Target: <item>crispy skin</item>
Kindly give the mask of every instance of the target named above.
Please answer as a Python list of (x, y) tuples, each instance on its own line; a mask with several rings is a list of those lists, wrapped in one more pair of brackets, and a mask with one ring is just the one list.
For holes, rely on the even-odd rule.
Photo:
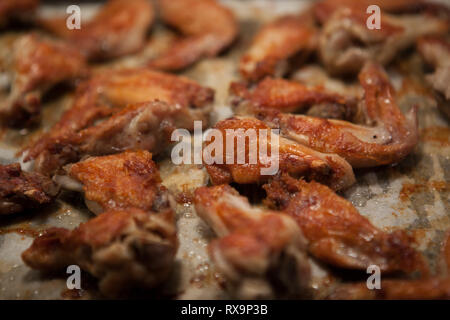
[[(86, 201), (90, 209), (96, 213), (100, 213), (109, 209), (123, 209), (131, 207), (137, 208), (147, 211), (158, 212), (168, 208), (170, 204), (168, 193), (166, 188), (161, 185), (161, 180), (157, 166), (152, 160), (152, 154), (146, 151), (139, 150), (134, 152), (130, 151), (114, 155), (97, 157), (91, 157), (83, 161), (70, 165), (66, 169), (67, 175), (71, 178), (82, 184)], [(58, 181), (64, 181), (62, 178)]]
[(242, 56), (239, 67), (240, 73), (246, 80), (257, 81), (267, 76), (281, 75), (285, 72), (287, 60), (302, 51), (307, 53), (314, 50), (317, 42), (317, 31), (309, 20), (307, 14), (300, 16), (294, 16), (292, 15), (282, 16), (262, 28), (255, 37), (247, 52)]
[(163, 101), (171, 105), (168, 109), (168, 114), (174, 114), (175, 108), (182, 113), (193, 114), (201, 114), (200, 110), (206, 114), (214, 96), (213, 90), (201, 86), (195, 82), (184, 77), (142, 69), (127, 69), (101, 72), (79, 86), (72, 107), (65, 112), (59, 122), (55, 124), (51, 130), (43, 136), (35, 143), (27, 148), (26, 161), (38, 158), (45, 159), (49, 153), (59, 153), (68, 139), (72, 139), (73, 135), (91, 126), (96, 122), (118, 112), (129, 104), (136, 104), (140, 102), (158, 100)]
[(11, 63), (8, 69), (12, 80), (11, 87), (11, 91), (7, 99), (0, 104), (0, 119), (4, 124), (22, 127), (26, 126), (34, 122), (39, 115), (41, 106), (40, 103), (42, 95), (55, 85), (62, 82), (80, 77), (84, 75), (86, 71), (86, 67), (84, 58), (76, 49), (62, 42), (46, 39), (35, 34), (21, 36), (14, 44)]
[(376, 126), (370, 126), (356, 125), (346, 121), (322, 119), (300, 115), (273, 113), (267, 113), (261, 117), (273, 127), (280, 128), (282, 133), (291, 139), (320, 152), (337, 154), (345, 159), (354, 167), (370, 167), (398, 162), (414, 150), (418, 140), (417, 118), (415, 105), (405, 117), (395, 103), (395, 93), (385, 73), (381, 67), (375, 64), (369, 63), (364, 67), (359, 76), (360, 81), (365, 91), (364, 102), (363, 106), (368, 122)]
[(39, 3), (39, 0), (2, 0), (0, 3), (0, 27), (12, 20), (33, 12), (37, 7)]
[(303, 112), (314, 107), (322, 106), (323, 111), (328, 114), (332, 115), (333, 110), (340, 109), (338, 113), (340, 118), (352, 118), (356, 112), (356, 105), (354, 99), (346, 98), (338, 94), (328, 92), (320, 88), (309, 88), (298, 82), (281, 79), (265, 78), (254, 87), (249, 89), (245, 83), (232, 83), (230, 87), (230, 91), (237, 99), (233, 102), (238, 106), (242, 103), (251, 103), (257, 108), (269, 108), (277, 110), (281, 112), (294, 112), (298, 113)]
[(43, 175), (36, 173), (30, 173), (22, 171), (19, 163), (16, 163), (8, 165), (0, 165), (0, 216), (3, 215), (12, 214), (29, 209), (41, 206), (50, 202), (56, 196), (58, 189), (52, 181)]
[(23, 252), (22, 258), (25, 263), (32, 268), (46, 272), (51, 271), (62, 271), (70, 265), (75, 264), (93, 276), (99, 279), (99, 289), (106, 297), (115, 297), (135, 288), (152, 288), (165, 281), (172, 269), (175, 254), (178, 247), (173, 210), (168, 210), (159, 214), (146, 212), (132, 208), (124, 211), (110, 210), (97, 217), (82, 224), (72, 231), (61, 228), (50, 228), (41, 236), (35, 239), (30, 248)]
[(168, 71), (174, 71), (186, 68), (204, 57), (212, 57), (217, 55), (232, 44), (238, 33), (238, 25), (233, 13), (228, 9), (215, 0), (158, 0), (162, 18), (167, 24), (179, 30), (185, 36), (178, 40), (165, 52), (155, 59), (149, 62), (150, 67)]
[(154, 19), (154, 12), (150, 1), (144, 0), (109, 0), (90, 21), (82, 22), (81, 28), (71, 30), (66, 27), (66, 21), (67, 17), (44, 19), (40, 22), (42, 26), (51, 32), (63, 38), (77, 47), (87, 56), (89, 60), (98, 60), (114, 58), (138, 51), (144, 45), (147, 33)]
[(280, 178), (273, 180), (263, 187), (267, 194), (266, 204), (273, 208), (279, 209), (295, 219), (305, 236), (309, 241), (309, 252), (318, 259), (338, 267), (344, 268), (365, 270), (371, 264), (377, 265), (384, 272), (394, 272), (399, 271), (407, 273), (419, 270), (424, 274), (428, 274), (428, 269), (421, 255), (411, 247), (412, 239), (400, 230), (389, 234), (378, 229), (371, 224), (368, 219), (360, 215), (350, 202), (334, 193), (331, 189), (314, 181), (310, 183), (284, 175)]
[(310, 277), (309, 267), (305, 253), (306, 242), (301, 232), (294, 221), (288, 217), (271, 211), (252, 208), (247, 199), (241, 196), (228, 185), (198, 188), (195, 192), (195, 207), (198, 214), (209, 224), (220, 238), (212, 241), (209, 246), (209, 253), (218, 268), (232, 285), (235, 297), (247, 299), (282, 297), (303, 297), (308, 294)]
[(188, 130), (193, 130), (194, 121), (201, 121), (205, 126), (208, 122), (208, 111), (200, 108), (184, 108), (178, 104), (169, 104), (159, 101), (132, 104), (101, 123), (85, 129), (51, 145), (35, 159), (35, 170), (47, 174), (53, 174), (59, 168), (65, 164), (79, 160), (83, 156), (89, 155), (96, 156), (113, 154), (129, 150), (136, 150), (141, 149), (150, 151), (155, 154), (164, 151), (171, 143), (171, 133), (178, 128), (184, 128)]
[(419, 40), (417, 46), (419, 52), (426, 62), (434, 67), (435, 71), (426, 77), (427, 80), (437, 92), (437, 104), (441, 111), (450, 119), (450, 41), (442, 37), (425, 37), (420, 39)]
[(335, 12), (324, 26), (319, 41), (319, 52), (321, 60), (331, 74), (354, 74), (360, 71), (367, 61), (375, 61), (384, 65), (388, 63), (401, 51), (413, 45), (418, 38), (425, 35), (444, 34), (448, 32), (449, 25), (447, 20), (427, 15), (416, 15), (395, 17), (385, 13), (381, 13), (381, 29), (368, 30), (366, 23), (367, 15), (365, 11), (349, 8), (344, 8)]
[[(295, 176), (300, 176), (320, 181), (329, 185), (336, 190), (345, 188), (353, 184), (355, 180), (351, 166), (344, 160), (338, 156), (331, 154), (322, 154), (283, 137), (279, 137), (278, 160), (278, 171), (263, 176), (261, 169), (270, 167), (271, 163), (264, 163), (262, 158), (255, 153), (257, 159), (250, 160), (252, 148), (265, 143), (260, 137), (260, 129), (267, 130), (267, 150), (271, 152), (272, 144), (271, 137), (270, 128), (261, 121), (254, 118), (231, 118), (217, 123), (214, 128), (222, 132), (222, 141), (211, 142), (211, 149), (216, 143), (218, 150), (222, 149), (222, 165), (216, 161), (212, 162), (208, 157), (204, 156), (204, 161), (213, 184), (222, 184), (234, 182), (242, 184), (261, 183), (266, 181), (275, 174), (285, 172)], [(226, 144), (234, 137), (225, 130), (232, 130), (238, 137), (230, 147)], [(245, 163), (238, 163), (237, 155), (244, 151)], [(231, 153), (226, 150), (234, 148), (234, 158), (227, 161), (227, 157), (231, 157)], [(247, 129), (252, 129), (255, 134), (245, 138)], [(239, 143), (239, 136), (242, 141), (245, 141), (245, 150)]]

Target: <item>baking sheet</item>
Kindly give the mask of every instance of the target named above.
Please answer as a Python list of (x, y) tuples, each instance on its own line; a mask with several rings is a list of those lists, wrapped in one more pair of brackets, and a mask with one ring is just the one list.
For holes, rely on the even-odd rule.
[[(401, 94), (399, 100), (401, 107), (407, 108), (413, 104), (419, 105), (421, 140), (415, 152), (398, 165), (355, 172), (358, 182), (343, 194), (348, 199), (377, 226), (388, 231), (398, 228), (411, 230), (417, 239), (420, 248), (433, 263), (443, 235), (450, 226), (450, 130), (447, 122), (440, 114), (430, 92), (422, 88), (421, 77), (404, 77), (403, 70), (410, 70), (420, 62), (417, 57), (412, 56), (390, 71), (395, 86)], [(0, 299), (51, 299), (74, 298), (86, 299), (101, 298), (89, 279), (82, 281), (82, 290), (76, 293), (67, 291), (65, 275), (44, 276), (24, 265), (20, 257), (21, 252), (31, 244), (33, 236), (49, 226), (72, 228), (94, 216), (84, 207), (81, 196), (65, 191), (56, 202), (43, 210), (26, 212), (15, 217), (0, 218)], [(227, 298), (224, 280), (214, 267), (207, 255), (206, 248), (209, 240), (214, 236), (207, 226), (198, 218), (191, 204), (177, 206), (177, 222), (180, 246), (176, 259), (176, 266), (172, 276), (158, 292), (148, 295), (154, 297), (185, 299), (214, 299)], [(222, 56), (202, 61), (182, 74), (216, 90), (216, 97), (211, 118), (215, 122), (232, 114), (228, 101), (228, 87), (230, 82), (238, 79), (237, 62), (260, 24), (266, 22), (283, 13), (298, 12), (307, 6), (307, 1), (229, 1), (223, 2), (233, 9), (240, 20), (241, 34), (235, 45)], [(57, 121), (61, 113), (71, 105), (72, 93), (52, 95), (44, 105), (42, 127), (34, 130), (4, 130), (0, 135), (0, 163), (16, 162), (15, 154), (30, 138), (34, 138)], [(169, 159), (162, 159), (159, 163), (164, 184), (174, 193), (185, 192), (207, 183), (207, 175), (200, 166), (173, 166)], [(173, 35), (161, 25), (156, 25), (146, 48), (141, 53), (98, 67), (105, 68), (137, 65), (155, 55), (166, 47)], [(326, 286), (334, 281), (321, 266), (315, 265), (314, 272), (317, 287)], [(44, 7), (42, 14), (64, 13), (64, 6)], [(9, 33), (0, 35), (0, 48), (19, 34)], [(92, 13), (97, 5), (81, 4), (82, 12)]]

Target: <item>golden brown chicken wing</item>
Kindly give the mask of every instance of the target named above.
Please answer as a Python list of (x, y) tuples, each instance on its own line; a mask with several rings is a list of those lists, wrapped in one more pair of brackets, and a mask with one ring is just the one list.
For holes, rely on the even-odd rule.
[[(204, 161), (213, 184), (222, 184), (234, 182), (242, 184), (261, 183), (281, 172), (286, 172), (294, 176), (300, 176), (320, 181), (329, 185), (336, 190), (343, 189), (353, 184), (355, 180), (351, 166), (343, 159), (333, 154), (323, 154), (271, 132), (269, 127), (261, 121), (254, 118), (231, 118), (218, 123), (213, 127), (222, 133), (222, 140), (214, 140), (206, 145), (212, 148), (216, 146), (221, 157), (217, 157), (215, 152), (210, 159), (208, 154), (204, 152)], [(263, 154), (266, 147), (267, 159)], [(239, 155), (244, 156), (240, 162)], [(278, 137), (279, 142), (273, 139)]]
[(50, 228), (42, 235), (34, 240), (30, 248), (23, 252), (22, 258), (25, 263), (32, 268), (46, 272), (51, 271), (61, 271), (74, 264), (99, 279), (99, 288), (102, 294), (108, 297), (115, 297), (136, 288), (152, 288), (164, 282), (172, 270), (175, 254), (178, 246), (173, 211), (170, 209), (158, 214), (133, 208), (123, 211), (110, 210), (97, 217), (82, 224), (72, 231), (61, 228)]
[(135, 52), (143, 47), (148, 32), (154, 18), (154, 12), (150, 1), (144, 0), (109, 0), (92, 19), (86, 22), (81, 21), (81, 29), (68, 29), (66, 25), (66, 17), (62, 18), (53, 18), (41, 20), (41, 25), (48, 30), (57, 35), (63, 38), (74, 45), (86, 55), (89, 60), (98, 60), (118, 57)]
[(74, 48), (64, 43), (44, 38), (35, 34), (21, 36), (14, 44), (11, 61), (6, 70), (11, 80), (11, 88), (8, 98), (0, 104), (0, 119), (3, 123), (20, 127), (24, 127), (35, 121), (40, 112), (40, 107), (41, 96), (57, 84), (65, 81), (74, 79), (84, 75), (86, 71), (85, 61), (82, 55)]
[(309, 13), (296, 16), (292, 15), (282, 16), (262, 28), (255, 37), (247, 52), (243, 56), (240, 62), (239, 69), (242, 76), (246, 79), (252, 81), (256, 81), (268, 76), (281, 76), (286, 72), (287, 60), (302, 51), (306, 53), (315, 50), (317, 39), (317, 31), (307, 17)]
[(267, 194), (266, 203), (271, 207), (281, 210), (295, 219), (305, 236), (309, 241), (309, 252), (318, 259), (338, 267), (353, 269), (365, 269), (370, 265), (377, 265), (381, 271), (388, 272), (402, 271), (407, 273), (419, 270), (424, 273), (428, 274), (428, 269), (421, 255), (412, 248), (412, 239), (403, 232), (399, 231), (388, 234), (378, 229), (371, 224), (368, 219), (360, 215), (350, 202), (334, 193), (330, 188), (313, 181), (309, 183), (302, 180), (294, 179), (284, 174), (281, 178), (272, 180), (263, 187)]
[(48, 178), (38, 173), (30, 173), (22, 171), (19, 163), (15, 163), (8, 165), (0, 165), (0, 215), (12, 214), (44, 205), (52, 201), (58, 190), (57, 186)]
[(364, 11), (353, 8), (342, 8), (334, 13), (324, 26), (319, 41), (319, 54), (323, 63), (332, 74), (353, 74), (359, 72), (367, 61), (375, 61), (384, 65), (388, 63), (401, 51), (413, 45), (418, 38), (425, 35), (440, 34), (447, 34), (449, 27), (447, 20), (427, 15), (393, 16), (386, 13), (381, 13), (380, 29), (369, 29), (366, 24), (368, 16)]
[(57, 176), (53, 179), (58, 182), (64, 187), (78, 191), (84, 191), (85, 199), (86, 203), (90, 210), (97, 214), (110, 209), (123, 209), (132, 207), (141, 209), (147, 211), (160, 212), (170, 207), (170, 198), (166, 188), (161, 185), (161, 180), (157, 166), (152, 160), (152, 154), (146, 151), (138, 150), (140, 151), (129, 151), (114, 155), (88, 158), (80, 162), (70, 165), (65, 168), (67, 176)]
[[(120, 127), (111, 133), (117, 132), (132, 124), (126, 121), (138, 116), (140, 111), (146, 109), (147, 121), (152, 119), (153, 127), (169, 127), (170, 122), (155, 123), (174, 116), (181, 120), (181, 116), (186, 116), (183, 122), (176, 124), (191, 129), (194, 120), (202, 120), (206, 126), (209, 106), (213, 99), (214, 93), (212, 89), (206, 88), (187, 78), (143, 69), (125, 69), (123, 70), (101, 72), (79, 86), (72, 107), (65, 112), (58, 123), (38, 141), (26, 149), (27, 153), (25, 161), (40, 158), (39, 162), (48, 162), (44, 160), (51, 154), (56, 154), (60, 153), (69, 140), (73, 141), (75, 135), (80, 135), (84, 138), (77, 138), (87, 141), (89, 136), (93, 131), (97, 133), (96, 137), (91, 139), (90, 147), (86, 146), (87, 149), (92, 149), (96, 143), (95, 139), (99, 138), (100, 129), (115, 126), (121, 121)], [(167, 102), (171, 106), (161, 105), (150, 108), (138, 108), (137, 103), (156, 100)], [(134, 104), (119, 116), (102, 124), (95, 126), (91, 130), (87, 129), (94, 124), (118, 112), (129, 104)], [(116, 136), (121, 142), (121, 146), (131, 148), (130, 141), (138, 141), (131, 135)], [(166, 136), (153, 138), (152, 152), (158, 151), (162, 146), (155, 142), (160, 141), (166, 142)], [(111, 147), (111, 141), (106, 141), (105, 150)], [(146, 129), (133, 126), (134, 130)], [(144, 126), (144, 121), (142, 117), (140, 123)], [(65, 150), (65, 154), (70, 154), (70, 150)], [(59, 163), (49, 171), (60, 166)], [(112, 135), (103, 137), (108, 140)], [(86, 129), (85, 133), (81, 134), (82, 129)], [(98, 152), (94, 155), (106, 154)], [(152, 143), (150, 139), (146, 143)], [(77, 160), (66, 160), (70, 162)], [(155, 110), (155, 114), (150, 110)], [(111, 154), (111, 149), (107, 152)]]
[(248, 299), (281, 297), (288, 298), (295, 298), (309, 296), (310, 276), (309, 265), (305, 254), (306, 242), (301, 232), (294, 221), (287, 216), (272, 211), (253, 208), (248, 202), (246, 198), (241, 196), (228, 185), (198, 188), (195, 193), (195, 207), (197, 212), (211, 227), (220, 238), (212, 241), (209, 246), (210, 255), (216, 265), (230, 283), (235, 297)]
[(406, 116), (402, 114), (395, 101), (395, 93), (385, 73), (381, 67), (369, 62), (361, 72), (359, 76), (361, 84), (365, 91), (363, 110), (367, 117), (368, 124), (375, 124), (375, 126), (356, 125), (345, 121), (321, 119), (302, 115), (275, 113), (266, 113), (262, 118), (273, 127), (280, 128), (283, 135), (291, 139), (320, 152), (337, 154), (345, 159), (354, 167), (368, 167), (396, 163), (412, 152), (418, 141), (418, 136), (416, 108), (412, 107)]
[[(242, 83), (231, 83), (230, 90), (235, 98), (233, 103), (239, 107), (242, 102), (246, 105), (249, 101), (255, 109), (266, 108), (274, 109), (283, 112), (291, 112), (300, 113), (308, 110), (309, 116), (313, 113), (319, 114), (328, 118), (335, 117), (345, 119), (352, 119), (357, 112), (356, 103), (355, 99), (347, 98), (335, 93), (330, 93), (320, 88), (309, 88), (298, 82), (281, 79), (266, 78), (252, 88), (248, 88), (246, 84)], [(257, 112), (256, 109), (251, 112)], [(316, 112), (321, 109), (320, 113)]]
[(155, 59), (149, 62), (149, 67), (170, 71), (180, 70), (187, 67), (205, 57), (211, 57), (215, 56), (228, 47), (234, 40), (238, 33), (238, 25), (233, 13), (228, 9), (215, 0), (158, 0), (162, 18), (167, 24), (176, 28), (185, 36), (175, 42), (168, 50)]

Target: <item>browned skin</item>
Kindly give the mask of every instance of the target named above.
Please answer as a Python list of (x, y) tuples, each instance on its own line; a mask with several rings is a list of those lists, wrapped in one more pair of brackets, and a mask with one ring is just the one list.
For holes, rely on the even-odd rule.
[(283, 175), (280, 179), (275, 179), (264, 186), (267, 194), (266, 204), (273, 208), (281, 210), (295, 219), (305, 236), (309, 241), (309, 252), (318, 259), (338, 267), (344, 268), (365, 270), (370, 265), (376, 265), (384, 272), (394, 272), (399, 271), (407, 273), (419, 270), (424, 274), (428, 274), (428, 269), (421, 255), (411, 247), (413, 240), (402, 231), (397, 231), (390, 234), (383, 232), (372, 225), (368, 219), (359, 214), (350, 202), (334, 193), (331, 189), (314, 181), (310, 183)]
[(324, 111), (328, 110), (336, 114), (336, 109), (339, 109), (338, 113), (341, 118), (352, 118), (356, 112), (356, 105), (354, 99), (349, 99), (335, 93), (330, 93), (321, 88), (309, 88), (298, 82), (281, 79), (266, 78), (252, 88), (248, 88), (245, 83), (232, 83), (230, 87), (231, 94), (237, 98), (234, 102), (238, 107), (241, 102), (249, 102), (257, 108), (269, 108), (277, 110), (281, 112), (295, 112), (301, 113), (313, 107), (321, 107)]
[(169, 25), (179, 30), (185, 36), (178, 40), (165, 52), (155, 59), (149, 62), (149, 67), (170, 71), (174, 71), (186, 68), (202, 58), (215, 56), (231, 45), (238, 33), (238, 25), (233, 13), (228, 9), (215, 0), (158, 0), (161, 15), (163, 20)]
[(333, 14), (324, 26), (319, 41), (319, 53), (322, 62), (329, 72), (333, 74), (357, 74), (367, 61), (375, 61), (381, 64), (386, 65), (391, 61), (403, 50), (413, 46), (418, 38), (425, 35), (446, 34), (450, 28), (447, 20), (428, 15), (422, 15), (392, 16), (383, 12), (381, 16), (380, 29), (367, 29), (367, 20), (368, 16), (365, 11), (353, 8), (341, 8)]
[(212, 241), (209, 246), (209, 254), (218, 268), (225, 276), (227, 280), (232, 286), (234, 296), (238, 298), (255, 299), (253, 298), (296, 297), (303, 297), (308, 294), (310, 273), (305, 252), (306, 243), (301, 232), (294, 221), (287, 216), (270, 211), (253, 208), (245, 197), (240, 196), (234, 189), (227, 185), (198, 188), (195, 192), (195, 205), (196, 211), (209, 225), (220, 238)]
[(418, 135), (416, 110), (413, 106), (406, 116), (402, 114), (395, 101), (395, 92), (382, 68), (376, 64), (368, 63), (359, 75), (360, 82), (365, 91), (365, 95), (362, 107), (368, 122), (371, 126), (356, 125), (346, 121), (322, 119), (300, 115), (276, 113), (267, 113), (261, 116), (270, 126), (280, 128), (282, 133), (291, 139), (320, 152), (337, 154), (345, 159), (354, 167), (371, 167), (399, 162), (406, 156), (413, 151), (418, 141)]
[(59, 83), (77, 78), (85, 74), (86, 70), (85, 60), (81, 54), (74, 48), (64, 43), (43, 38), (35, 34), (21, 36), (14, 44), (11, 63), (7, 70), (10, 74), (12, 80), (10, 93), (6, 101), (0, 103), (0, 119), (4, 124), (22, 127), (26, 126), (34, 122), (39, 116), (41, 105), (40, 103), (42, 95), (55, 85)]
[[(260, 129), (265, 129), (269, 135), (267, 139), (267, 150), (270, 151), (272, 147), (270, 128), (263, 122), (254, 118), (231, 118), (218, 123), (213, 127), (222, 133), (222, 141), (207, 143), (212, 149), (216, 144), (218, 150), (222, 149), (222, 165), (217, 162), (211, 163), (211, 159), (204, 157), (206, 168), (213, 184), (222, 184), (234, 182), (242, 184), (261, 183), (266, 182), (274, 173), (285, 172), (295, 176), (301, 176), (320, 181), (329, 185), (336, 190), (343, 189), (353, 184), (355, 180), (351, 166), (344, 160), (338, 156), (331, 154), (322, 154), (286, 138), (279, 137), (279, 144), (278, 171), (271, 174), (263, 175), (261, 169), (270, 167), (270, 163), (263, 163), (260, 157), (256, 155), (255, 163), (250, 163), (250, 146), (254, 147), (265, 142), (260, 142)], [(227, 147), (227, 135), (231, 142), (232, 135), (225, 132), (231, 129), (237, 135), (234, 144)], [(238, 164), (237, 153), (242, 151), (244, 146), (245, 163)], [(227, 160), (227, 155), (231, 156), (227, 149), (234, 148), (234, 161)], [(254, 130), (255, 135), (251, 135), (246, 138), (245, 131), (249, 129)], [(245, 146), (241, 145), (238, 140), (245, 141)]]
[[(91, 157), (83, 161), (71, 165), (66, 169), (68, 176), (82, 184), (85, 197), (89, 204), (89, 208), (96, 213), (110, 209), (121, 209), (131, 207), (137, 208), (147, 211), (157, 212), (169, 206), (169, 200), (166, 188), (161, 185), (161, 180), (157, 166), (152, 160), (152, 154), (146, 151), (139, 150), (134, 152), (130, 151), (114, 155), (98, 157)], [(97, 208), (101, 210), (94, 210)]]
[(90, 21), (81, 21), (81, 29), (75, 29), (71, 30), (66, 27), (66, 23), (67, 17), (45, 19), (41, 21), (41, 25), (48, 30), (70, 42), (78, 48), (91, 60), (96, 60), (114, 58), (135, 52), (142, 48), (145, 42), (147, 33), (149, 30), (154, 18), (154, 12), (150, 1), (144, 0), (109, 0)]
[[(163, 101), (169, 104), (167, 115), (174, 115), (176, 110), (181, 114), (208, 114), (208, 107), (213, 100), (214, 94), (213, 90), (201, 86), (197, 83), (184, 77), (142, 69), (126, 69), (124, 70), (104, 71), (94, 76), (80, 85), (76, 93), (72, 107), (64, 113), (59, 122), (55, 124), (49, 132), (45, 134), (36, 142), (27, 148), (26, 161), (38, 158), (46, 158), (49, 153), (58, 153), (68, 139), (72, 139), (73, 135), (91, 126), (96, 122), (118, 112), (129, 104), (136, 104), (140, 102), (158, 100)], [(186, 121), (190, 120), (193, 116), (187, 117)], [(132, 109), (137, 107), (129, 107)]]
[(39, 3), (39, 0), (2, 0), (0, 3), (0, 27), (2, 26), (11, 20), (15, 18), (20, 17), (34, 11), (37, 7)]
[(22, 258), (25, 263), (32, 268), (46, 272), (51, 271), (63, 271), (70, 265), (76, 264), (82, 269), (99, 279), (99, 289), (106, 297), (115, 297), (130, 291), (134, 288), (152, 288), (163, 282), (171, 272), (176, 251), (178, 247), (173, 210), (168, 210), (158, 214), (132, 208), (122, 211), (110, 210), (95, 218), (83, 223), (72, 231), (61, 228), (50, 228), (42, 235), (34, 240), (30, 248), (23, 252)]
[(22, 171), (19, 163), (7, 165), (0, 165), (0, 216), (3, 215), (12, 214), (44, 205), (50, 203), (59, 190), (52, 181), (43, 175), (36, 173), (30, 173)]
[(450, 234), (448, 231), (441, 249), (441, 255), (440, 259), (442, 264), (438, 270), (439, 274), (429, 278), (424, 278), (416, 280), (381, 280), (381, 289), (377, 290), (369, 290), (366, 283), (341, 284), (329, 295), (328, 299), (419, 299), (450, 299)]
[(242, 56), (239, 67), (240, 73), (246, 80), (257, 81), (267, 76), (281, 75), (285, 72), (287, 60), (300, 52), (308, 53), (315, 49), (317, 39), (317, 33), (308, 16), (309, 12), (300, 16), (289, 15), (280, 17), (263, 27), (258, 33), (246, 53)]

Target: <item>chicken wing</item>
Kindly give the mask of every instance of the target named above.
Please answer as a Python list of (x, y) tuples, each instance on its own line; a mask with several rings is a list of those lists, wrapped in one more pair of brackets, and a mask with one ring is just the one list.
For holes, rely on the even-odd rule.
[(449, 26), (447, 20), (427, 15), (393, 16), (386, 13), (381, 13), (380, 29), (369, 30), (366, 23), (367, 17), (365, 11), (349, 8), (344, 8), (335, 12), (324, 26), (319, 41), (319, 51), (321, 60), (331, 74), (353, 74), (359, 72), (367, 61), (375, 61), (384, 65), (388, 63), (401, 51), (413, 45), (418, 38), (425, 35), (438, 34), (447, 34)]
[(86, 22), (82, 21), (80, 29), (68, 29), (66, 25), (66, 17), (43, 19), (40, 22), (42, 26), (51, 32), (63, 38), (74, 45), (82, 51), (89, 60), (100, 60), (114, 58), (135, 52), (142, 48), (145, 42), (147, 33), (154, 19), (154, 10), (149, 0), (109, 0), (92, 19)]
[(72, 231), (61, 228), (50, 228), (42, 235), (34, 240), (33, 245), (21, 254), (23, 261), (32, 268), (46, 272), (51, 271), (61, 271), (74, 264), (98, 279), (100, 292), (108, 297), (116, 297), (136, 288), (153, 288), (166, 280), (172, 269), (175, 255), (178, 245), (173, 210), (168, 210), (158, 214), (133, 208), (123, 211), (117, 211), (111, 210), (81, 225)]
[(416, 107), (412, 108), (405, 117), (402, 113), (395, 102), (395, 93), (385, 73), (380, 66), (370, 63), (364, 67), (359, 76), (361, 84), (365, 91), (363, 109), (369, 124), (374, 122), (375, 126), (356, 125), (345, 121), (321, 119), (302, 115), (286, 114), (279, 113), (271, 114), (266, 113), (265, 120), (272, 127), (280, 128), (283, 135), (291, 139), (320, 152), (337, 154), (345, 159), (354, 167), (369, 167), (394, 163), (398, 162), (413, 151), (418, 141)]
[(184, 36), (170, 47), (168, 50), (155, 59), (150, 61), (148, 65), (153, 68), (169, 71), (174, 71), (186, 68), (192, 64), (205, 57), (211, 57), (215, 56), (228, 47), (238, 35), (238, 25), (234, 15), (229, 9), (225, 7), (215, 0), (158, 0), (162, 18), (165, 22), (179, 30)]
[[(283, 137), (275, 135), (266, 124), (254, 118), (231, 118), (217, 123), (214, 128), (221, 132), (221, 140), (213, 140), (205, 147), (216, 148), (214, 155), (210, 158), (208, 153), (204, 151), (204, 161), (213, 184), (222, 184), (234, 182), (242, 184), (259, 183), (264, 182), (274, 175), (285, 172), (295, 176), (301, 176), (320, 181), (329, 185), (336, 190), (343, 189), (353, 184), (355, 180), (351, 166), (339, 156), (331, 154), (322, 154)], [(244, 155), (244, 161), (239, 161), (239, 155)], [(275, 169), (271, 172), (264, 173), (270, 168)], [(262, 153), (265, 147), (267, 158)], [(273, 138), (278, 137), (278, 144)]]
[(438, 101), (438, 106), (450, 119), (450, 41), (442, 37), (424, 37), (419, 40), (417, 46), (420, 54), (427, 63), (434, 67), (435, 71), (426, 77), (427, 80), (438, 93), (437, 97)]
[(67, 166), (65, 169), (67, 175), (61, 176), (55, 176), (54, 180), (66, 188), (78, 191), (84, 191), (85, 197), (85, 201), (90, 210), (97, 214), (110, 209), (123, 209), (131, 207), (137, 208), (147, 211), (159, 212), (170, 207), (170, 198), (166, 188), (161, 185), (161, 180), (157, 166), (152, 160), (152, 154), (146, 151), (139, 150), (134, 152), (130, 151), (114, 155), (97, 157), (90, 157), (83, 161)]
[[(25, 149), (27, 153), (25, 161), (39, 158), (44, 160), (51, 154), (59, 153), (64, 147), (64, 143), (73, 138), (74, 135), (111, 115), (115, 114), (128, 105), (141, 102), (158, 100), (166, 102), (171, 106), (167, 108), (166, 116), (177, 115), (176, 110), (180, 115), (187, 115), (186, 120), (178, 125), (184, 125), (189, 129), (192, 125), (191, 120), (203, 120), (206, 126), (209, 107), (214, 97), (214, 90), (200, 86), (195, 82), (186, 78), (144, 69), (127, 69), (101, 72), (79, 86), (72, 107), (65, 112), (58, 123), (38, 141)], [(107, 124), (113, 124), (120, 119), (125, 122), (125, 112), (119, 117), (106, 123), (101, 127), (106, 129)], [(153, 120), (164, 120), (164, 114), (160, 111)], [(87, 140), (87, 132), (81, 135)], [(155, 143), (151, 148), (160, 147)], [(127, 114), (137, 116), (136, 112)], [(129, 111), (137, 108), (130, 106)], [(99, 131), (93, 129), (86, 132)], [(134, 138), (130, 135), (128, 141)], [(159, 107), (163, 112), (163, 106)], [(145, 114), (150, 115), (151, 111)], [(126, 124), (122, 123), (121, 128)], [(124, 140), (124, 135), (120, 139)], [(70, 150), (66, 150), (67, 155)], [(108, 146), (112, 145), (108, 142)]]
[(329, 188), (314, 181), (310, 183), (284, 175), (278, 179), (274, 179), (263, 187), (267, 194), (266, 204), (273, 208), (281, 210), (295, 219), (305, 236), (309, 241), (309, 252), (318, 259), (338, 267), (344, 268), (365, 270), (370, 265), (377, 265), (381, 271), (388, 272), (402, 271), (408, 273), (416, 270), (428, 275), (428, 269), (421, 255), (412, 248), (412, 239), (403, 232), (399, 231), (388, 234), (378, 229), (371, 224), (368, 219), (359, 214), (350, 202), (338, 196)]
[(257, 81), (267, 76), (282, 76), (286, 70), (287, 60), (302, 51), (307, 53), (315, 50), (317, 39), (317, 32), (312, 23), (309, 23), (307, 14), (299, 16), (288, 15), (280, 17), (262, 28), (258, 33), (247, 51), (241, 59), (239, 69), (242, 76), (246, 79), (252, 81)]
[(57, 186), (48, 178), (38, 173), (30, 173), (22, 171), (19, 163), (15, 163), (8, 165), (0, 165), (0, 216), (19, 212), (41, 206), (50, 202), (58, 192)]
[(39, 3), (39, 0), (2, 0), (0, 3), (0, 27), (2, 27), (13, 19), (20, 18), (29, 14), (33, 12), (37, 7)]
[(211, 242), (209, 246), (209, 252), (219, 271), (223, 273), (232, 286), (234, 297), (247, 299), (283, 297), (289, 298), (310, 296), (310, 276), (309, 265), (305, 254), (306, 242), (301, 232), (294, 221), (287, 216), (266, 210), (253, 208), (245, 197), (241, 196), (227, 184), (213, 187), (200, 187), (195, 192), (195, 207), (198, 214), (202, 217), (220, 238)]
[[(308, 114), (314, 113), (319, 114), (327, 118), (334, 117), (346, 119), (352, 119), (357, 111), (355, 99), (347, 98), (335, 93), (330, 93), (320, 88), (309, 88), (298, 82), (281, 79), (265, 78), (253, 88), (249, 89), (245, 83), (232, 83), (230, 87), (230, 91), (235, 98), (233, 103), (239, 107), (243, 101), (244, 105), (249, 102), (256, 108), (269, 108), (278, 110), (281, 112), (292, 112), (299, 113), (309, 109)], [(321, 109), (321, 113), (316, 112)]]
[(5, 124), (22, 127), (26, 126), (34, 122), (40, 113), (40, 104), (41, 98), (49, 89), (62, 82), (75, 79), (84, 75), (86, 71), (86, 65), (83, 56), (74, 48), (64, 43), (44, 38), (35, 34), (21, 36), (13, 45), (13, 51), (10, 63), (6, 70), (11, 80), (11, 88), (8, 98), (0, 104), (0, 120)]

